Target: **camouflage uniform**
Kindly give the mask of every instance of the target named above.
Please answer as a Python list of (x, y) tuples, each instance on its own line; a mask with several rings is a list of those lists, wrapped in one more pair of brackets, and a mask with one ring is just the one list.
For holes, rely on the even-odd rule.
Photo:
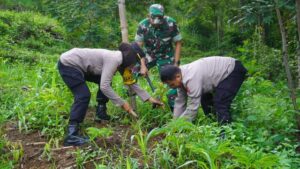
[[(135, 38), (135, 42), (143, 42), (146, 54), (146, 60), (147, 68), (150, 69), (156, 65), (159, 71), (163, 65), (170, 64), (174, 64), (174, 49), (172, 43), (179, 41), (183, 38), (182, 37), (176, 24), (176, 21), (172, 18), (168, 16), (164, 16), (163, 23), (158, 27), (154, 27), (150, 22), (149, 18), (142, 20), (139, 25)], [(177, 94), (177, 91), (173, 89), (170, 89), (167, 95), (168, 95), (169, 105), (173, 108), (175, 98)]]

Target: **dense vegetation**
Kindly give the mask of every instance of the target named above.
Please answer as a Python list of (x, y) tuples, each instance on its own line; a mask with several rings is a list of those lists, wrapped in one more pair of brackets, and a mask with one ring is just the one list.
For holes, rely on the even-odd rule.
[[(127, 0), (126, 4), (129, 29), (129, 38), (133, 41), (138, 22), (147, 16), (147, 7), (154, 2), (162, 3), (166, 9), (166, 14), (176, 19), (183, 35), (182, 63), (188, 63), (201, 57), (213, 55), (226, 55), (240, 59), (250, 72), (231, 108), (234, 120), (230, 126), (221, 127), (212, 119), (205, 117), (201, 109), (195, 124), (180, 120), (172, 120), (170, 109), (152, 109), (151, 105), (138, 102), (139, 119), (136, 121), (110, 103), (109, 112), (114, 118), (112, 122), (98, 128), (88, 117), (84, 124), (85, 133), (94, 139), (91, 149), (78, 149), (72, 152), (77, 168), (84, 168), (90, 162), (94, 168), (234, 168), (300, 168), (299, 158), (296, 149), (299, 145), (297, 138), (297, 125), (296, 112), (292, 103), (282, 60), (281, 36), (275, 11), (275, 7), (281, 10), (288, 36), (289, 64), (293, 77), (297, 77), (297, 38), (296, 9), (294, 1), (244, 0), (196, 0), (186, 1), (182, 0), (166, 1)], [(81, 1), (77, 0), (0, 0), (0, 154), (0, 168), (21, 167), (26, 152), (24, 142), (14, 140), (9, 136), (15, 127), (21, 135), (29, 135), (36, 132), (47, 141), (39, 157), (51, 164), (47, 167), (58, 167), (52, 150), (60, 147), (65, 133), (69, 109), (72, 102), (72, 95), (59, 76), (56, 66), (59, 54), (73, 47), (95, 47), (115, 49), (121, 41), (117, 1), (108, 0), (104, 2), (100, 0)], [(159, 96), (166, 102), (166, 88), (159, 82), (157, 70), (153, 69), (150, 77), (158, 89), (152, 96)], [(123, 87), (119, 74), (114, 80), (113, 86), (122, 97), (126, 97), (126, 91)], [(144, 79), (139, 79), (141, 86), (151, 93), (150, 88)], [(93, 114), (96, 101), (92, 98), (88, 114)], [(108, 138), (121, 134), (119, 142), (110, 142)], [(226, 132), (226, 138), (222, 140), (218, 136), (223, 128)], [(94, 96), (97, 89), (97, 85), (89, 84)], [(294, 86), (300, 85), (294, 80)], [(120, 133), (124, 129), (125, 133)]]

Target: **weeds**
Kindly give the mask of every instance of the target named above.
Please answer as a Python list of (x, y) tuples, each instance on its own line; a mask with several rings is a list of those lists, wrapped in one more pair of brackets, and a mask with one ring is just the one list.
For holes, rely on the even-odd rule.
[(79, 149), (77, 149), (75, 153), (76, 159), (76, 166), (79, 168), (84, 168), (84, 165), (90, 162), (94, 162), (96, 159), (99, 160), (106, 157), (106, 155), (103, 156), (102, 153), (103, 152), (99, 150), (97, 151), (87, 150), (87, 151)]
[[(298, 145), (293, 135), (296, 127), (291, 104), (289, 100), (287, 86), (282, 82), (272, 82), (263, 78), (268, 76), (277, 79), (273, 72), (281, 72), (279, 65), (271, 74), (266, 74), (271, 67), (263, 66), (263, 76), (259, 71), (262, 67), (257, 66), (257, 62), (264, 63), (269, 62), (259, 57), (264, 53), (273, 60), (269, 65), (278, 65), (278, 51), (261, 46), (247, 40), (242, 48), (238, 49), (252, 76), (244, 83), (232, 106), (233, 123), (225, 127), (226, 137), (223, 141), (218, 138), (221, 128), (211, 119), (206, 118), (200, 110), (197, 121), (193, 124), (182, 119), (170, 120), (173, 116), (167, 106), (163, 109), (153, 109), (151, 104), (145, 104), (138, 100), (138, 112), (140, 116), (139, 121), (133, 121), (121, 113), (121, 109), (116, 107), (109, 103), (108, 112), (113, 115), (117, 122), (110, 122), (116, 126), (122, 124), (129, 127), (120, 144), (113, 147), (107, 146), (105, 141), (103, 147), (99, 146), (93, 139), (117, 136), (118, 130), (113, 132), (113, 128), (99, 128), (91, 127), (87, 129), (87, 133), (95, 146), (95, 150), (77, 149), (75, 153), (76, 163), (74, 167), (83, 168), (88, 163), (93, 163), (98, 168), (190, 168), (300, 168), (299, 155), (294, 151)], [(52, 147), (59, 147), (64, 135), (69, 115), (69, 108), (72, 101), (72, 94), (62, 81), (56, 69), (56, 64), (59, 54), (68, 48), (67, 44), (61, 40), (65, 34), (63, 28), (55, 21), (30, 12), (24, 13), (27, 17), (7, 11), (1, 11), (0, 16), (0, 25), (3, 30), (0, 42), (0, 123), (2, 129), (6, 121), (17, 121), (19, 131), (23, 134), (38, 130), (47, 138), (48, 142), (44, 147), (43, 156), (50, 162), (53, 158), (51, 152)], [(0, 168), (15, 168), (24, 155), (24, 150), (22, 144), (6, 141), (5, 133), (1, 130), (0, 145)], [(163, 102), (167, 103), (165, 94), (167, 89), (160, 81), (156, 69), (151, 69), (151, 79), (156, 87), (156, 92), (152, 93), (145, 80), (141, 79), (138, 83), (155, 97), (159, 97)], [(113, 86), (118, 93), (122, 93), (123, 87), (121, 76), (115, 76)], [(248, 62), (248, 57), (252, 57), (252, 50), (256, 51), (254, 60)], [(50, 26), (52, 33), (38, 30), (44, 30)], [(190, 61), (196, 59), (188, 57), (182, 60)], [(94, 85), (91, 89), (93, 93), (98, 87)], [(19, 34), (29, 31), (25, 37)], [(130, 144), (127, 135), (132, 135)], [(6, 18), (7, 22), (4, 23), (2, 18)], [(53, 35), (58, 36), (60, 40), (56, 39)], [(93, 99), (91, 106), (96, 103)], [(36, 18), (33, 21), (27, 18)]]
[[(103, 128), (99, 129), (94, 127), (90, 127), (86, 129), (87, 131), (87, 133), (90, 139), (94, 144), (95, 146), (99, 148), (97, 144), (94, 140), (97, 138), (105, 138), (111, 136), (113, 133), (112, 129), (107, 128)], [(105, 140), (104, 142), (104, 146), (107, 147), (106, 144)]]

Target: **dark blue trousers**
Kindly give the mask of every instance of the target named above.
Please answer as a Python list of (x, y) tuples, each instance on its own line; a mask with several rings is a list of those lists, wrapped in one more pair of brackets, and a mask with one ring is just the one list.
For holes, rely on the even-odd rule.
[(229, 76), (219, 83), (219, 84), (215, 89), (213, 93), (206, 93), (202, 95), (201, 100), (201, 105), (205, 114), (205, 115), (209, 115), (213, 114), (216, 116), (219, 123), (222, 124), (230, 123), (232, 121), (230, 111), (230, 107), (232, 102), (239, 90), (242, 84), (245, 79), (247, 71), (240, 61), (236, 61), (235, 66), (233, 71)]
[(87, 111), (89, 102), (91, 97), (91, 94), (89, 89), (86, 83), (86, 81), (93, 82), (99, 85), (99, 88), (97, 94), (97, 100), (99, 104), (105, 104), (108, 102), (108, 98), (101, 92), (99, 83), (100, 85), (101, 76), (89, 75), (83, 74), (78, 70), (72, 67), (67, 66), (63, 65), (59, 60), (58, 65), (58, 69), (61, 76), (63, 80), (73, 94), (74, 98), (74, 101), (71, 107), (70, 114), (70, 124), (83, 122), (84, 119)]

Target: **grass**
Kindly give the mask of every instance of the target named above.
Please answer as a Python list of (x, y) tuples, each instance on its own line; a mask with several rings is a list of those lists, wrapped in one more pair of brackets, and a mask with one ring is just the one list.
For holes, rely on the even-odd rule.
[[(234, 116), (236, 122), (226, 128), (227, 138), (223, 141), (218, 141), (218, 134), (221, 129), (211, 120), (206, 118), (200, 110), (198, 119), (194, 124), (181, 120), (173, 121), (168, 109), (152, 109), (151, 105), (138, 101), (138, 111), (141, 118), (137, 121), (132, 121), (129, 117), (109, 103), (109, 111), (111, 115), (119, 118), (121, 124), (130, 126), (132, 143), (128, 142), (125, 135), (123, 144), (131, 144), (132, 148), (123, 145), (120, 150), (104, 145), (98, 145), (97, 149), (88, 152), (84, 150), (77, 150), (76, 157), (77, 167), (83, 167), (86, 162), (93, 159), (98, 152), (106, 154), (100, 162), (94, 161), (94, 165), (100, 168), (104, 166), (110, 167), (133, 168), (140, 166), (147, 168), (184, 168), (188, 167), (205, 168), (241, 167), (246, 168), (257, 168), (263, 166), (270, 168), (277, 166), (284, 168), (296, 168), (299, 164), (295, 161), (298, 157), (294, 150), (296, 145), (291, 132), (294, 126), (290, 123), (292, 115), (285, 113), (291, 110), (289, 101), (284, 96), (287, 92), (277, 89), (283, 86), (275, 86), (267, 81), (253, 77), (245, 83), (233, 106), (233, 111), (238, 113)], [(49, 141), (54, 140), (62, 141), (67, 123), (69, 106), (72, 102), (72, 96), (59, 77), (55, 67), (55, 61), (50, 60), (50, 64), (40, 63), (34, 67), (21, 63), (7, 64), (2, 60), (1, 65), (1, 89), (3, 102), (1, 111), (2, 125), (6, 121), (18, 121), (18, 129), (24, 134), (39, 130)], [(11, 144), (6, 144), (6, 151), (7, 158), (11, 157), (15, 163), (9, 165), (17, 164), (23, 155), (22, 147)], [(87, 129), (88, 135), (93, 138), (100, 137), (107, 137), (110, 132), (103, 128), (94, 128), (90, 122)], [(51, 147), (56, 147), (52, 144), (46, 144), (44, 154), (47, 160), (51, 160)], [(162, 136), (158, 142), (151, 142), (153, 138), (160, 135)], [(141, 85), (150, 91), (144, 80), (140, 80)], [(118, 84), (115, 89), (121, 93), (124, 89)], [(268, 126), (267, 120), (275, 121), (276, 125)], [(97, 85), (89, 84), (95, 94)], [(269, 94), (264, 88), (277, 92)], [(118, 75), (114, 80), (120, 81), (121, 79)], [(119, 151), (123, 155), (113, 155)], [(161, 84), (154, 80), (156, 86)], [(94, 101), (89, 106), (96, 105)], [(158, 76), (152, 76), (155, 80)], [(161, 88), (161, 94), (165, 90)], [(112, 163), (116, 160), (120, 163)], [(275, 106), (269, 107), (270, 103)], [(137, 156), (138, 151), (141, 155)], [(267, 111), (271, 111), (269, 115)]]
[[(294, 138), (295, 126), (294, 114), (289, 98), (287, 87), (283, 81), (275, 83), (264, 79), (259, 73), (254, 73), (243, 85), (232, 106), (232, 111), (234, 122), (230, 125), (223, 127), (218, 126), (213, 119), (206, 118), (200, 109), (196, 120), (193, 124), (182, 119), (172, 120), (170, 109), (153, 109), (151, 104), (141, 102), (137, 99), (139, 117), (137, 121), (132, 120), (129, 115), (125, 113), (119, 108), (109, 102), (108, 113), (114, 117), (114, 121), (107, 125), (96, 124), (88, 118), (83, 125), (87, 130), (87, 134), (93, 139), (100, 138), (105, 142), (93, 142), (95, 146), (70, 151), (75, 157), (72, 165), (83, 168), (90, 164), (95, 168), (232, 168), (300, 168), (299, 155), (294, 151), (298, 144)], [(53, 149), (61, 148), (69, 115), (69, 110), (72, 103), (72, 94), (60, 78), (56, 68), (56, 63), (60, 54), (68, 48), (62, 36), (59, 40), (51, 37), (49, 33), (45, 32), (40, 39), (34, 39), (30, 36), (26, 38), (14, 35), (16, 43), (9, 42), (9, 34), (4, 38), (0, 40), (0, 66), (0, 124), (1, 128), (0, 135), (0, 168), (10, 168), (17, 167), (28, 154), (24, 155), (26, 147), (33, 149), (22, 142), (8, 140), (9, 132), (6, 127), (8, 123), (17, 123), (18, 134), (26, 136), (36, 132), (46, 140), (46, 144), (42, 147), (44, 160), (50, 161), (52, 167), (58, 165), (55, 160), (56, 156)], [(157, 70), (153, 69), (150, 77), (157, 89), (153, 94), (145, 79), (140, 79), (139, 84), (155, 97), (159, 97), (166, 104), (166, 87), (160, 83)], [(40, 26), (25, 27), (21, 30), (33, 33), (37, 29), (44, 29), (48, 24), (58, 26), (55, 21), (38, 16), (38, 23), (29, 22)], [(123, 98), (127, 97), (120, 77), (117, 73), (113, 80), (113, 87)], [(187, 63), (197, 59), (200, 54), (196, 51), (188, 51), (197, 54), (197, 57), (183, 57), (182, 62)], [(92, 98), (89, 108), (89, 113), (94, 113), (96, 101)], [(94, 98), (98, 85), (88, 83)], [(2, 12), (1, 16), (15, 17), (20, 23), (24, 24), (21, 16), (5, 15)], [(226, 133), (226, 138), (222, 140), (217, 136), (223, 128)], [(64, 32), (61, 28), (57, 28), (56, 32), (63, 36)], [(244, 61), (254, 69), (256, 65), (250, 61)], [(51, 38), (51, 48), (47, 47), (47, 38)], [(17, 23), (13, 30), (18, 30)], [(2, 24), (5, 28), (9, 30), (6, 25)], [(43, 49), (46, 52), (40, 53)]]

